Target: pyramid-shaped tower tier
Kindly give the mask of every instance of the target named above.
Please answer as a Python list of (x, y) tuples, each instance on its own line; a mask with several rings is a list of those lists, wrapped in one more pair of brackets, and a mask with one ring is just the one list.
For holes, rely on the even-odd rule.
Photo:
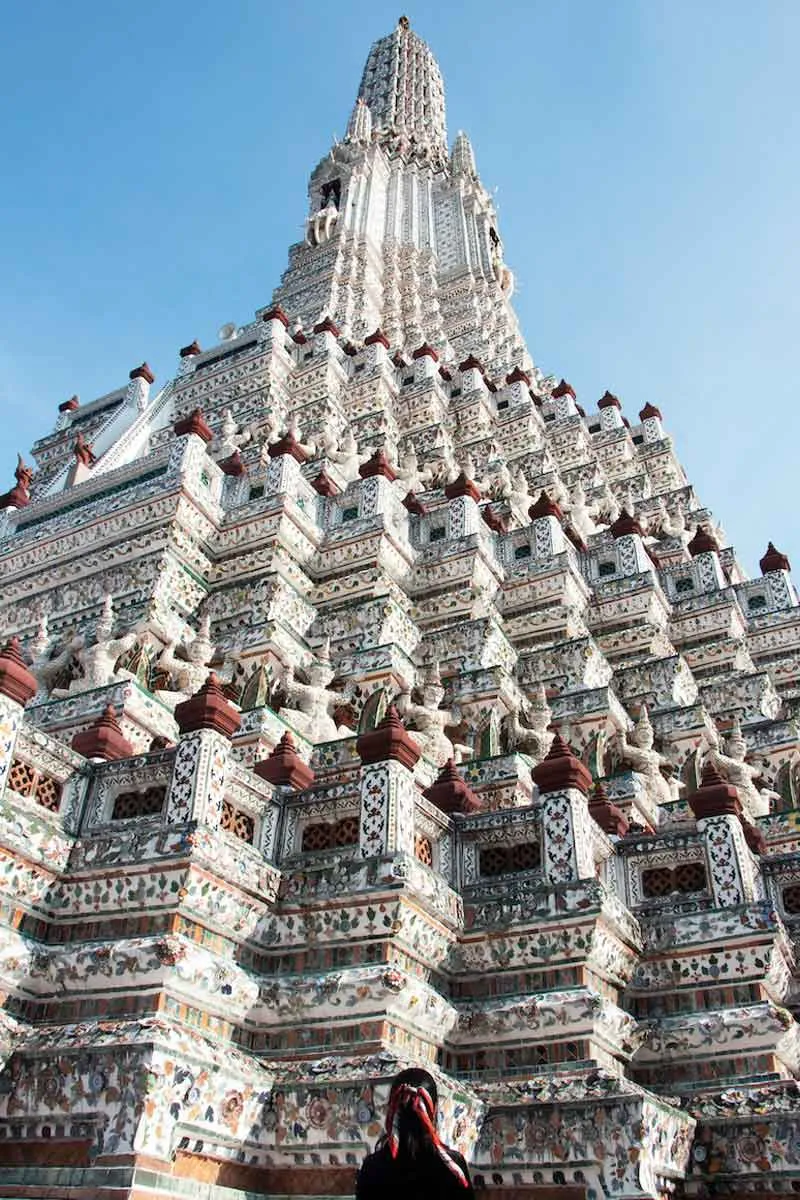
[(188, 340), (163, 387), (146, 362), (97, 401), (67, 400), (0, 502), (1, 601), (0, 738), (0, 1197), (140, 1197), (351, 1194), (356, 1166), (378, 1138), (390, 1079), (402, 1065), (426, 1064), (439, 1081), (443, 1135), (466, 1152), (478, 1189), (490, 1195), (570, 1198), (759, 1195), (800, 1191), (798, 977), (795, 956), (800, 925), (800, 607), (786, 556), (770, 543), (753, 580), (683, 471), (652, 396), (629, 419), (611, 391), (582, 407), (568, 381), (542, 375), (522, 340), (497, 216), (464, 132), (448, 147), (443, 80), (431, 51), (404, 20), (371, 49), (346, 134), (311, 174), (305, 232), (275, 293), (249, 324), (224, 327), (216, 347)]

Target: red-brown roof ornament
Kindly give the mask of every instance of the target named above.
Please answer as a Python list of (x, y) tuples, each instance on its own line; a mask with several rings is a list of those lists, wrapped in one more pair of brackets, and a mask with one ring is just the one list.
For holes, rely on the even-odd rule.
[(58, 411), (62, 413), (76, 411), (80, 406), (78, 395), (73, 395), (72, 397), (58, 406)]
[(132, 745), (125, 737), (120, 726), (114, 706), (109, 704), (98, 719), (85, 730), (75, 734), (72, 739), (71, 746), (78, 753), (89, 759), (97, 759), (111, 761), (133, 756), (135, 751)]
[(452, 381), (453, 376), (449, 369), (443, 365), (440, 365), (439, 370), (439, 375), (443, 381), (448, 383)]
[(532, 776), (542, 794), (570, 789), (579, 790), (584, 795), (588, 795), (592, 782), (591, 774), (581, 760), (576, 757), (571, 748), (556, 730), (548, 755), (532, 770)]
[(174, 423), (174, 433), (178, 436), (185, 436), (191, 434), (199, 437), (206, 443), (210, 443), (213, 439), (213, 433), (205, 420), (202, 410), (198, 407), (194, 409), (187, 415)]
[(715, 538), (705, 529), (698, 525), (694, 536), (688, 544), (687, 548), (693, 558), (702, 553), (719, 552), (719, 545)]
[(545, 489), (542, 489), (538, 498), (529, 508), (528, 513), (531, 520), (535, 520), (544, 517), (552, 516), (556, 518), (560, 523), (563, 522), (563, 513), (558, 504), (549, 497)]
[(279, 304), (271, 307), (263, 314), (262, 321), (268, 321), (277, 320), (283, 324), (287, 330), (289, 326), (289, 318)]
[(239, 478), (247, 474), (247, 468), (241, 457), (240, 451), (237, 447), (229, 457), (219, 462), (218, 464), (223, 473), (234, 478)]
[(359, 351), (357, 347), (351, 340), (346, 340), (341, 343), (341, 347), (345, 355), (349, 357), (356, 357)]
[(365, 462), (359, 466), (359, 474), (361, 478), (368, 478), (376, 476), (382, 476), (391, 481), (397, 480), (397, 475), (389, 462), (384, 447), (375, 450), (371, 457)]
[(308, 460), (309, 455), (298, 442), (293, 432), (289, 429), (281, 437), (278, 441), (268, 446), (268, 454), (270, 458), (276, 458), (285, 455), (289, 455), (295, 459), (300, 464), (304, 463)]
[(307, 345), (308, 339), (301, 329), (297, 329), (291, 336), (293, 342), (297, 345)]
[(409, 364), (401, 352), (397, 351), (392, 358), (392, 362), (396, 368), (401, 369), (407, 368)]
[(147, 363), (143, 363), (129, 372), (129, 380), (142, 379), (148, 384), (152, 385), (155, 380), (155, 375)]
[(36, 694), (38, 686), (37, 681), (26, 665), (21, 655), (19, 639), (13, 636), (0, 652), (0, 693), (24, 707)]
[(431, 358), (434, 362), (438, 362), (439, 357), (437, 352), (429, 343), (425, 342), (419, 347), (412, 352), (412, 359), (416, 361), (425, 357)]
[(179, 357), (182, 359), (190, 358), (202, 354), (202, 349), (195, 338), (192, 343), (181, 348), (179, 352)]
[(640, 421), (644, 421), (653, 418), (662, 419), (662, 414), (659, 408), (648, 402), (640, 411), (639, 414)]
[(254, 765), (253, 770), (261, 778), (277, 786), (289, 787), (296, 791), (302, 791), (309, 787), (314, 781), (315, 776), (313, 771), (298, 755), (291, 733), (286, 731), (269, 756)]
[(420, 748), (408, 733), (394, 705), (389, 705), (385, 716), (375, 728), (360, 734), (356, 742), (356, 749), (363, 765), (368, 765), (392, 760), (399, 762), (409, 769), (413, 769), (421, 754)]
[(636, 517), (629, 514), (627, 510), (623, 508), (620, 513), (619, 517), (610, 525), (610, 532), (615, 539), (634, 534), (644, 537), (644, 530)]
[(515, 366), (513, 370), (506, 375), (505, 382), (510, 385), (519, 382), (525, 383), (529, 388), (531, 383), (529, 375), (518, 366)]
[(313, 330), (314, 334), (330, 333), (337, 338), (341, 335), (338, 327), (329, 316), (325, 316), (321, 321), (314, 325)]
[(790, 571), (791, 567), (788, 557), (776, 549), (771, 540), (764, 555), (760, 560), (759, 565), (763, 575), (776, 571)]
[(0, 510), (11, 507), (20, 508), (27, 506), (30, 502), (29, 491), (34, 473), (33, 469), (25, 464), (20, 454), (15, 471), (16, 484), (11, 490), (0, 496)]
[(467, 477), (465, 471), (461, 470), (457, 478), (452, 482), (447, 484), (444, 489), (444, 493), (447, 499), (453, 499), (464, 496), (469, 496), (476, 502), (480, 501), (481, 497), (481, 493), (475, 483)]
[(425, 797), (442, 811), (449, 814), (456, 813), (469, 814), (478, 811), (482, 806), (480, 800), (457, 769), (451, 757), (445, 764), (433, 785), (424, 791)]
[(490, 529), (499, 534), (505, 534), (508, 530), (508, 522), (507, 518), (495, 512), (489, 503), (480, 510), (482, 519)]
[(365, 346), (371, 346), (377, 344), (383, 345), (387, 351), (390, 349), (390, 344), (388, 339), (379, 326), (375, 331), (364, 339)]
[(426, 516), (429, 510), (417, 497), (412, 491), (408, 491), (402, 502), (405, 508), (412, 513), (421, 516)]
[(720, 815), (741, 815), (741, 806), (737, 789), (725, 781), (713, 763), (707, 761), (702, 770), (700, 787), (688, 797), (688, 804), (697, 820)]
[(174, 714), (182, 735), (201, 730), (213, 730), (230, 739), (242, 723), (240, 715), (225, 696), (215, 673), (211, 672), (202, 687), (191, 697), (176, 706)]
[(552, 391), (551, 396), (554, 400), (569, 395), (573, 400), (577, 399), (575, 390), (566, 380), (562, 378)]
[(484, 372), (484, 366), (478, 358), (472, 354), (469, 354), (467, 358), (460, 363), (458, 367), (459, 372), (465, 372), (471, 370), (478, 370), (482, 375)]
[(332, 498), (340, 494), (339, 489), (331, 478), (323, 468), (312, 482), (312, 486), (317, 493), (326, 498)]
[(88, 467), (92, 467), (96, 461), (91, 445), (87, 443), (83, 434), (78, 432), (73, 448), (73, 452), (77, 462), (82, 464)]
[(618, 397), (606, 390), (603, 396), (598, 402), (598, 409), (601, 410), (614, 407), (621, 410), (621, 404)]
[(628, 832), (629, 823), (624, 813), (609, 798), (605, 788), (599, 780), (595, 785), (589, 800), (589, 814), (607, 834), (622, 837)]
[(565, 536), (578, 551), (583, 553), (587, 552), (588, 548), (584, 540), (572, 524), (567, 523), (564, 528)]

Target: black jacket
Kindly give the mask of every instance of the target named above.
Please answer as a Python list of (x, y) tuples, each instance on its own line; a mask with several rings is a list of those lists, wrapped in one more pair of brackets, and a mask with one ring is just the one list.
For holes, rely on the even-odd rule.
[(474, 1200), (474, 1193), (466, 1163), (461, 1154), (453, 1150), (449, 1151), (467, 1178), (469, 1186), (465, 1188), (434, 1151), (426, 1151), (415, 1159), (400, 1157), (393, 1159), (387, 1147), (383, 1146), (365, 1159), (359, 1171), (356, 1187), (356, 1200)]

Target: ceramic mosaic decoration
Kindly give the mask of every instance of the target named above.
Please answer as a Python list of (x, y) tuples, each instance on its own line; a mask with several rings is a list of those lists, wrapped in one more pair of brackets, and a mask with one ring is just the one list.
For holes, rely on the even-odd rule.
[(468, 137), (447, 138), (443, 81), (432, 53), (403, 20), (371, 49), (347, 132), (311, 174), (305, 232), (274, 295), (247, 325), (222, 327), (218, 346), (184, 345), (175, 375), (160, 388), (146, 362), (120, 387), (89, 403), (68, 399), (0, 502), (0, 996), (0, 1197), (91, 1199), (351, 1195), (356, 1167), (378, 1137), (391, 1075), (412, 1062), (429, 1066), (441, 1085), (443, 1134), (467, 1153), (478, 1188), (493, 1197), (584, 1200), (789, 1194), (800, 1192), (800, 1049), (796, 947), (800, 925), (800, 607), (785, 555), (769, 544), (757, 579), (747, 579), (721, 527), (688, 481), (651, 397), (630, 420), (611, 391), (582, 408), (571, 386), (536, 369), (511, 306), (514, 278)]

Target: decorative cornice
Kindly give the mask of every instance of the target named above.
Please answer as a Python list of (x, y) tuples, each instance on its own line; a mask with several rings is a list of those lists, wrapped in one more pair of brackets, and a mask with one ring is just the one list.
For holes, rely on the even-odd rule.
[(135, 751), (132, 745), (125, 737), (120, 726), (114, 706), (109, 704), (95, 722), (86, 729), (75, 734), (71, 742), (71, 748), (86, 758), (112, 761), (133, 756)]
[(390, 705), (382, 721), (373, 729), (359, 734), (356, 743), (357, 754), (364, 766), (387, 761), (397, 761), (410, 770), (414, 767), (420, 757), (421, 752), (419, 746), (409, 735), (394, 705)]
[(625, 536), (636, 535), (644, 538), (644, 531), (638, 520), (633, 516), (628, 513), (627, 509), (623, 508), (619, 516), (610, 526), (610, 532), (615, 539)]
[(143, 363), (129, 372), (129, 380), (143, 379), (147, 383), (151, 385), (155, 382), (155, 375), (147, 363)]
[(298, 463), (303, 464), (308, 460), (309, 456), (306, 451), (302, 448), (291, 431), (287, 431), (278, 441), (268, 446), (268, 454), (270, 458), (276, 458), (284, 455), (288, 455), (294, 458)]
[(13, 636), (0, 651), (0, 693), (24, 707), (36, 694), (38, 687), (37, 681), (26, 665), (21, 655), (19, 639)]
[(174, 433), (178, 436), (194, 435), (199, 437), (207, 444), (213, 440), (213, 433), (205, 420), (202, 410), (198, 406), (189, 415), (176, 421), (174, 425)]
[(340, 330), (328, 315), (313, 327), (313, 333), (317, 335), (325, 333), (330, 333), (337, 338), (340, 336)]
[(542, 489), (538, 498), (529, 508), (528, 513), (531, 520), (534, 520), (545, 517), (553, 517), (561, 523), (563, 523), (563, 512), (555, 501), (551, 500), (544, 489)]
[(453, 499), (464, 496), (469, 496), (477, 503), (481, 498), (481, 494), (478, 488), (474, 482), (466, 476), (465, 472), (462, 470), (458, 476), (453, 482), (446, 485), (444, 489), (444, 493), (447, 499)]
[(277, 786), (289, 787), (296, 791), (301, 791), (311, 786), (315, 778), (314, 772), (300, 757), (297, 753), (291, 733), (286, 731), (269, 756), (254, 765), (253, 770), (261, 778)]
[(571, 789), (580, 791), (584, 796), (588, 795), (592, 782), (591, 774), (581, 760), (577, 758), (570, 747), (557, 730), (548, 755), (532, 770), (532, 776), (542, 794)]
[(687, 548), (692, 557), (694, 557), (702, 553), (719, 552), (719, 545), (715, 538), (706, 530), (698, 525), (694, 536), (688, 544)]
[(218, 465), (225, 475), (237, 478), (241, 477), (247, 474), (247, 468), (242, 459), (240, 450), (237, 448), (229, 457), (219, 462)]
[(266, 322), (268, 321), (277, 320), (283, 324), (284, 328), (288, 329), (290, 320), (280, 305), (274, 305), (263, 314), (262, 320)]
[(445, 764), (433, 785), (424, 791), (424, 796), (442, 811), (449, 814), (456, 813), (469, 814), (479, 811), (482, 806), (480, 800), (457, 769), (451, 757)]
[(590, 798), (588, 807), (590, 815), (605, 833), (623, 838), (629, 830), (629, 822), (625, 815), (609, 798), (605, 788), (599, 780), (595, 785)]
[(397, 480), (397, 475), (389, 462), (384, 449), (381, 448), (376, 450), (368, 460), (359, 466), (359, 475), (364, 479), (377, 476), (382, 476), (391, 481)]
[(224, 694), (215, 673), (211, 672), (203, 686), (194, 695), (176, 706), (174, 713), (180, 731), (182, 735), (202, 730), (213, 730), (230, 739), (240, 726), (241, 718), (239, 714)]
[(563, 377), (552, 391), (551, 398), (558, 399), (568, 395), (572, 397), (573, 401), (577, 399), (575, 390)]
[(339, 489), (325, 470), (321, 470), (319, 474), (316, 476), (311, 485), (317, 493), (326, 498), (332, 498), (340, 494)]
[(709, 761), (703, 766), (700, 787), (687, 797), (688, 803), (696, 819), (700, 820), (711, 816), (728, 815), (741, 816), (741, 805), (737, 789), (726, 782), (718, 770)]
[(529, 388), (531, 383), (529, 375), (517, 365), (513, 370), (506, 375), (505, 380), (506, 384), (510, 385), (519, 382), (524, 382)]
[(764, 555), (759, 562), (760, 569), (763, 575), (776, 571), (790, 571), (791, 567), (788, 557), (784, 554), (776, 549), (771, 540)]

